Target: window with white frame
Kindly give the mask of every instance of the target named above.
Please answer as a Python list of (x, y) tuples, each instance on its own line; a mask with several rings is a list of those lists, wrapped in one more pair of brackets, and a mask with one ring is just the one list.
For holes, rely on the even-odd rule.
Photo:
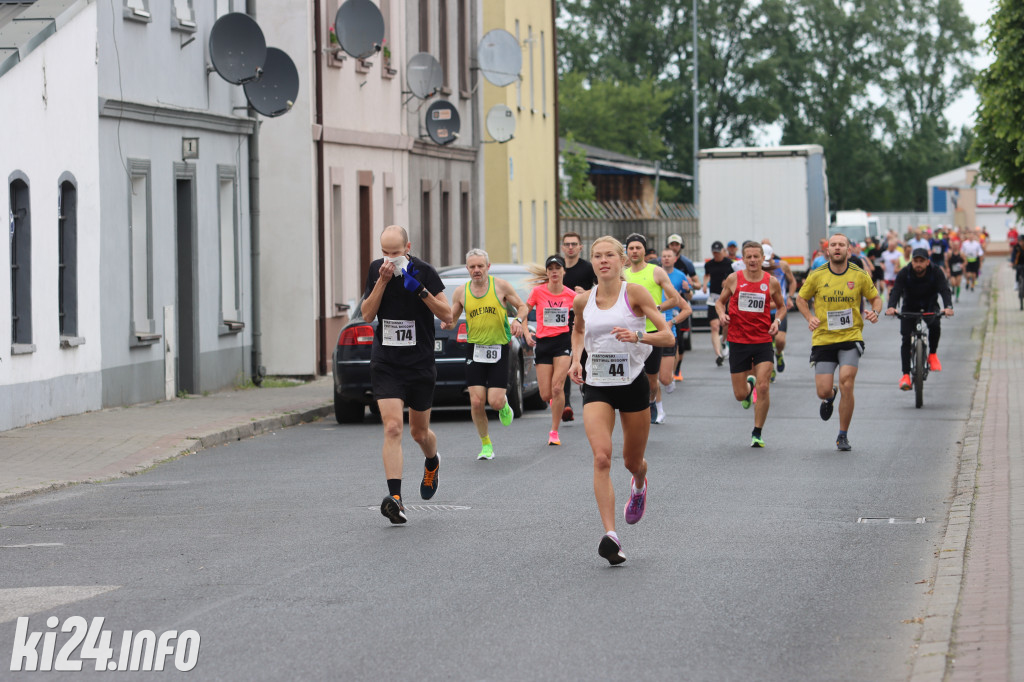
[(174, 0), (173, 6), (172, 26), (175, 28), (190, 31), (194, 31), (196, 27), (195, 15), (193, 7), (193, 0)]
[(232, 330), (241, 329), (240, 314), (239, 269), (238, 265), (239, 251), (238, 213), (236, 204), (237, 184), (237, 175), (233, 167), (218, 167), (219, 183), (218, 200), (219, 216), (219, 246), (220, 256), (221, 320)]
[(131, 330), (137, 341), (143, 341), (154, 335), (152, 284), (152, 239), (150, 181), (151, 173), (149, 161), (129, 160), (130, 184), (129, 219), (130, 267)]
[(124, 4), (123, 12), (125, 17), (137, 20), (146, 21), (151, 21), (151, 14), (149, 10), (149, 0), (123, 0)]
[(32, 304), (31, 243), (32, 231), (28, 180), (22, 173), (16, 172), (9, 183), (9, 229), (11, 292), (12, 353), (32, 352), (35, 348), (32, 344)]

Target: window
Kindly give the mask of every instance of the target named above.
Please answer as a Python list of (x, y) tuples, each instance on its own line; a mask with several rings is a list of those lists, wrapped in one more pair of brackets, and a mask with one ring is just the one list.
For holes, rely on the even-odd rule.
[(9, 215), (11, 273), (11, 294), (12, 354), (32, 352), (36, 349), (32, 344), (32, 301), (31, 278), (31, 218), (29, 196), (29, 187), (26, 176), (16, 172), (9, 184), (10, 206)]
[(469, 20), (467, 12), (466, 0), (458, 0), (457, 9), (457, 38), (458, 42), (457, 51), (458, 82), (461, 96), (469, 99), (471, 92), (469, 66), (469, 43), (468, 30)]
[(196, 29), (195, 15), (193, 7), (193, 0), (174, 0), (174, 6), (171, 20), (173, 28), (190, 32), (194, 32)]
[(529, 70), (530, 86), (529, 90), (530, 104), (530, 109), (531, 113), (536, 113), (535, 102), (535, 95), (534, 50), (534, 39), (532, 31), (532, 25), (528, 29), (528, 35), (527, 42), (529, 46)]
[(125, 18), (146, 22), (151, 21), (151, 15), (149, 9), (149, 0), (124, 0), (123, 14)]
[(461, 185), (460, 220), (462, 243), (462, 252), (464, 253), (471, 248), (471, 233), (469, 183), (463, 181)]
[(238, 213), (236, 204), (237, 182), (235, 168), (226, 166), (218, 166), (219, 185), (218, 196), (221, 307), (221, 319), (230, 331), (239, 331), (243, 326), (240, 320), (239, 249)]
[(151, 173), (149, 161), (129, 160), (130, 183), (129, 212), (131, 332), (134, 337), (134, 344), (151, 343), (160, 337), (155, 332), (153, 313), (152, 282), (152, 239), (150, 181)]
[(438, 0), (439, 56), (439, 61), (442, 73), (442, 87), (447, 88), (449, 84), (449, 36), (447, 14), (447, 0)]
[(77, 189), (73, 178), (62, 179), (59, 186), (58, 201), (58, 278), (59, 330), (63, 346), (65, 341), (78, 336), (77, 265)]
[[(522, 87), (521, 89), (522, 77), (516, 79), (515, 86), (517, 111), (522, 111)], [(521, 45), (520, 36), (520, 26), (518, 18), (515, 22), (515, 36), (517, 44)]]
[(541, 89), (542, 111), (543, 116), (547, 117), (547, 88), (546, 53), (545, 34), (541, 30), (540, 37), (540, 57), (541, 79)]
[(419, 52), (430, 52), (429, 10), (429, 0), (419, 0)]
[(451, 183), (442, 182), (440, 228), (441, 244), (440, 265), (447, 265), (451, 263), (451, 237), (452, 233), (451, 216), (451, 195), (449, 189), (443, 185)]
[(421, 183), (421, 241), (420, 250), (423, 260), (430, 262), (431, 244), (431, 196), (430, 189), (431, 185), (429, 180), (423, 180)]

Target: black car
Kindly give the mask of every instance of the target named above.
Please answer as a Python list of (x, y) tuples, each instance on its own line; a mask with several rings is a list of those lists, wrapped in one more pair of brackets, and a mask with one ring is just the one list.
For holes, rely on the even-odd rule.
[[(335, 416), (339, 423), (355, 423), (363, 420), (367, 406), (376, 411), (370, 378), (370, 356), (377, 320), (367, 324), (362, 318), (358, 304), (352, 319), (341, 331), (333, 355), (334, 395)], [(469, 399), (465, 376), (466, 354), (466, 326), (464, 315), (454, 330), (441, 330), (440, 321), (435, 318), (435, 358), (437, 373), (433, 406), (469, 406)], [(512, 337), (510, 351), (508, 400), (516, 418), (521, 417), (525, 408), (542, 409), (547, 405), (540, 399), (535, 366), (534, 349), (516, 337)], [(490, 274), (510, 282), (524, 302), (533, 286), (528, 281), (532, 274), (521, 264), (491, 264)], [(450, 302), (454, 291), (470, 279), (465, 266), (450, 266), (438, 270)], [(508, 315), (513, 317), (516, 311), (510, 308)], [(532, 310), (530, 320), (536, 319)], [(529, 328), (534, 332), (534, 325), (530, 323)]]
[[(691, 317), (691, 329), (695, 331), (710, 331), (710, 321), (708, 317), (708, 294), (698, 289), (694, 293), (690, 303), (693, 310)], [(703, 263), (695, 263), (694, 265), (698, 281), (703, 282), (705, 272)]]

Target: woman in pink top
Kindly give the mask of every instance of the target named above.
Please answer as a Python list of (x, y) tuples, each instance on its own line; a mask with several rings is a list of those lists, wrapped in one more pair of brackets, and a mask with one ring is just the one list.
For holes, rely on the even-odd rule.
[(571, 338), (569, 322), (569, 315), (576, 292), (563, 285), (565, 262), (561, 255), (552, 255), (546, 260), (545, 267), (546, 282), (535, 287), (526, 301), (528, 308), (536, 310), (536, 335), (528, 335), (528, 343), (536, 346), (535, 356), (540, 397), (551, 405), (552, 422), (548, 445), (560, 445), (560, 438), (557, 430), (565, 404), (564, 385), (571, 359)]

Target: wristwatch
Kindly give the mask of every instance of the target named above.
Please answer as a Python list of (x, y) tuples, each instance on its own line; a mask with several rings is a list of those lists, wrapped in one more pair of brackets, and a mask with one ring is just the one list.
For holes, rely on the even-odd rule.
[(643, 331), (636, 331), (637, 341), (635, 342), (639, 343), (643, 337), (645, 332)]
[(421, 299), (425, 299), (427, 298), (429, 294), (428, 290), (426, 290), (425, 286), (421, 286), (421, 287), (417, 293), (418, 295)]
[(514, 317), (514, 321), (518, 322), (522, 325), (523, 324), (523, 320), (519, 319), (521, 318), (516, 317), (515, 319)]

